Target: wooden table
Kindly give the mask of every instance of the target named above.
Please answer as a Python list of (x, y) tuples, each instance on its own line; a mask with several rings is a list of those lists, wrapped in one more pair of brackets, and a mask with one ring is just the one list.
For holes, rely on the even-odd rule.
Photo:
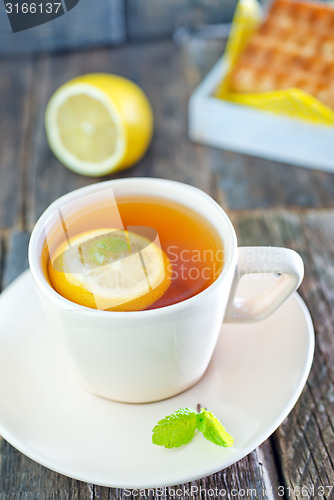
[[(51, 202), (64, 193), (99, 180), (79, 176), (65, 169), (51, 153), (46, 140), (43, 120), (46, 103), (53, 91), (62, 83), (78, 74), (94, 71), (114, 72), (130, 78), (142, 86), (152, 102), (155, 118), (155, 131), (151, 148), (143, 160), (121, 176), (153, 176), (182, 181), (199, 187), (213, 196), (229, 214), (236, 228), (241, 245), (284, 245), (297, 250), (304, 258), (306, 273), (300, 292), (311, 312), (316, 330), (316, 350), (311, 374), (297, 405), (274, 434), (258, 448), (236, 464), (216, 474), (192, 483), (203, 488), (227, 489), (226, 498), (280, 499), (278, 485), (285, 486), (284, 498), (321, 498), (319, 486), (324, 487), (324, 499), (334, 498), (334, 492), (325, 487), (334, 485), (334, 175), (285, 165), (193, 144), (187, 140), (187, 100), (195, 87), (222, 53), (222, 42), (188, 38), (178, 45), (168, 41), (127, 46), (112, 50), (107, 49), (55, 55), (45, 55), (1, 61), (0, 99), (1, 107), (0, 154), (0, 283), (3, 288), (27, 267), (27, 245), (30, 231), (38, 217)], [(0, 443), (0, 500), (17, 499), (95, 499), (126, 498), (123, 491), (83, 483), (52, 472), (27, 458), (2, 439)], [(256, 490), (256, 495), (232, 496), (235, 490), (251, 488)], [(306, 487), (310, 493), (315, 487), (315, 495), (305, 495)], [(304, 497), (298, 495), (298, 489), (304, 487)]]

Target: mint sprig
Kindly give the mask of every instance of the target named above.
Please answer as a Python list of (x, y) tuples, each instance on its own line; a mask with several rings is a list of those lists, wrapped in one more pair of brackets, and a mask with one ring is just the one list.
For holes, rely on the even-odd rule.
[(123, 252), (128, 251), (128, 246), (127, 241), (123, 239), (118, 237), (103, 237), (93, 242), (89, 250), (89, 257), (92, 262), (97, 265), (102, 265), (107, 263), (111, 257), (112, 257)]
[(229, 447), (233, 445), (234, 441), (233, 437), (228, 433), (213, 413), (202, 407), (200, 412), (196, 413), (192, 408), (181, 408), (172, 414), (159, 421), (153, 429), (152, 440), (153, 444), (170, 448), (178, 447), (191, 441), (195, 433), (196, 429), (203, 433), (204, 437), (218, 446)]

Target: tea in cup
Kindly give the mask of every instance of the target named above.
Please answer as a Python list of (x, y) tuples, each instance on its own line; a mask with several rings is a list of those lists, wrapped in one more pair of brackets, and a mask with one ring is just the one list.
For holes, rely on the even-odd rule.
[[(223, 321), (240, 322), (261, 320), (276, 310), (298, 287), (303, 277), (303, 264), (299, 255), (291, 249), (268, 247), (238, 247), (235, 232), (227, 215), (211, 197), (195, 187), (164, 179), (132, 178), (107, 181), (76, 190), (58, 199), (42, 214), (33, 231), (29, 247), (29, 262), (38, 293), (50, 319), (63, 336), (79, 379), (90, 392), (117, 401), (132, 403), (152, 402), (173, 396), (191, 387), (202, 377), (211, 359)], [(237, 285), (242, 276), (250, 273), (274, 273), (280, 276), (265, 295), (245, 300), (236, 297)]]

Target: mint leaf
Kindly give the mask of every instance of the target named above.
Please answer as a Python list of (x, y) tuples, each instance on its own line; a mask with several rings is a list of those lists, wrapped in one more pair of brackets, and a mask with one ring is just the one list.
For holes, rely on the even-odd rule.
[(121, 238), (115, 237), (107, 237), (109, 238), (105, 238), (101, 241), (97, 242), (99, 246), (100, 247), (104, 249), (108, 252), (115, 253), (120, 253), (124, 251), (128, 250), (128, 244), (126, 240)]
[(152, 443), (169, 448), (178, 447), (191, 441), (195, 433), (196, 427), (198, 431), (202, 432), (205, 438), (217, 445), (225, 447), (232, 447), (234, 440), (232, 436), (228, 433), (216, 417), (209, 411), (204, 408), (197, 414), (192, 408), (181, 408), (172, 414), (159, 421), (153, 430)]
[(115, 237), (103, 237), (94, 242), (91, 246), (89, 250), (89, 257), (91, 261), (95, 264), (100, 265), (107, 263), (111, 257), (115, 254), (119, 254), (123, 252), (128, 250), (128, 246), (127, 241), (121, 238)]
[(191, 441), (195, 433), (197, 420), (196, 419), (197, 415), (195, 411), (189, 408), (181, 408), (172, 414), (159, 421), (153, 430), (152, 441), (155, 444), (169, 448), (178, 447)]
[(227, 432), (223, 426), (215, 416), (209, 411), (203, 408), (202, 408), (200, 413), (196, 414), (196, 421), (197, 429), (202, 432), (205, 438), (217, 445), (225, 447), (230, 447), (233, 445), (234, 441), (233, 437)]
[(93, 263), (97, 265), (101, 265), (107, 262), (107, 257), (98, 251), (95, 247), (91, 247), (89, 251), (89, 258)]

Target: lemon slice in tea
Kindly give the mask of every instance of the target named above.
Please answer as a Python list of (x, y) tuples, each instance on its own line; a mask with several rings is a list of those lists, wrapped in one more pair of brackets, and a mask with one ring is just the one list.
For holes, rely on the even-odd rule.
[(68, 300), (87, 307), (105, 310), (126, 311), (143, 310), (150, 306), (162, 296), (170, 285), (171, 277), (170, 264), (166, 255), (159, 246), (146, 237), (124, 230), (105, 228), (82, 233), (61, 244), (52, 255), (48, 265), (48, 273), (52, 285), (57, 292)]

